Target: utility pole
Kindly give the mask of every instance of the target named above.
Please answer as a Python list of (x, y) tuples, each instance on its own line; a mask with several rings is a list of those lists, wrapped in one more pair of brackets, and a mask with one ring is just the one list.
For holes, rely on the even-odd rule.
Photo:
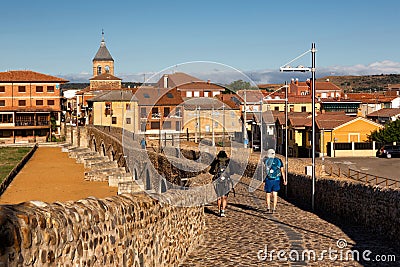
[(224, 149), (225, 146), (225, 106), (223, 102), (223, 136), (222, 145)]
[(316, 92), (315, 83), (315, 74), (316, 70), (315, 65), (315, 56), (316, 52), (315, 43), (312, 43), (311, 53), (312, 55), (312, 65), (311, 69), (312, 77), (312, 209), (314, 212), (315, 192), (315, 178), (316, 180), (315, 173), (315, 122), (315, 90)]
[(247, 129), (246, 125), (247, 121), (247, 110), (246, 112), (247, 106), (246, 107), (247, 103), (246, 89), (244, 89), (244, 110), (243, 127), (243, 138), (244, 148), (247, 148), (248, 141), (247, 136)]

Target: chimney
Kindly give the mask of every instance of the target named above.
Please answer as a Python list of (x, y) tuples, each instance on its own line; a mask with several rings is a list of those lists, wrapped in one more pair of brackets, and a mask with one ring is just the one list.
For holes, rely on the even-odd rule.
[(168, 88), (168, 75), (166, 74), (164, 74), (164, 81), (163, 82), (164, 88)]
[(210, 84), (210, 80), (207, 80), (207, 83)]
[(297, 86), (299, 83), (299, 81), (297, 77), (295, 83)]
[(330, 81), (328, 77), (326, 80), (326, 82), (329, 82)]
[(294, 78), (292, 78), (291, 81), (292, 84), (294, 84)]

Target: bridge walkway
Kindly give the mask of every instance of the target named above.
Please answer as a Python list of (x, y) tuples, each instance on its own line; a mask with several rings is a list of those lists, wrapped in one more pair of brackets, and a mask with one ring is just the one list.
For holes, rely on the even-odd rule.
[[(180, 266), (274, 266), (398, 266), (400, 259), (400, 249), (392, 247), (379, 237), (371, 234), (368, 230), (355, 225), (334, 223), (320, 217), (308, 211), (302, 209), (280, 198), (278, 199), (277, 214), (267, 214), (265, 204), (265, 194), (262, 190), (262, 186), (253, 193), (249, 192), (247, 183), (242, 179), (236, 188), (236, 197), (231, 193), (228, 198), (228, 207), (226, 213), (227, 217), (219, 217), (216, 203), (205, 207), (206, 219), (206, 228), (204, 242), (193, 251), (189, 253), (186, 259)], [(376, 262), (375, 257), (386, 258), (395, 256), (396, 262)], [(349, 252), (359, 252), (359, 260), (353, 260), (352, 255), (346, 256)], [(308, 259), (307, 254), (315, 251), (315, 259), (311, 253)], [(363, 260), (362, 253), (368, 254)], [(277, 254), (281, 249), (283, 254)], [(330, 256), (328, 250), (332, 251)]]

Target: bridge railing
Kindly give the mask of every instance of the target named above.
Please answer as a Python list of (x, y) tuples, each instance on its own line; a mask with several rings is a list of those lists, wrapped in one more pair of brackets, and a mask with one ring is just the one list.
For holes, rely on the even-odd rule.
[(331, 176), (343, 177), (363, 182), (367, 184), (371, 184), (389, 188), (400, 188), (400, 178), (398, 180), (380, 176), (371, 174), (353, 169), (349, 168), (350, 167), (345, 168), (338, 165), (333, 165), (333, 164), (327, 167), (327, 174)]

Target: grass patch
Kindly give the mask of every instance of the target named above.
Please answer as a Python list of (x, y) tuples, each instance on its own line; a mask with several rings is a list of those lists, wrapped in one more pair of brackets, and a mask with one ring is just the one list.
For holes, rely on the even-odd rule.
[(10, 172), (20, 161), (32, 148), (28, 147), (4, 147), (0, 148), (0, 183), (5, 179)]

